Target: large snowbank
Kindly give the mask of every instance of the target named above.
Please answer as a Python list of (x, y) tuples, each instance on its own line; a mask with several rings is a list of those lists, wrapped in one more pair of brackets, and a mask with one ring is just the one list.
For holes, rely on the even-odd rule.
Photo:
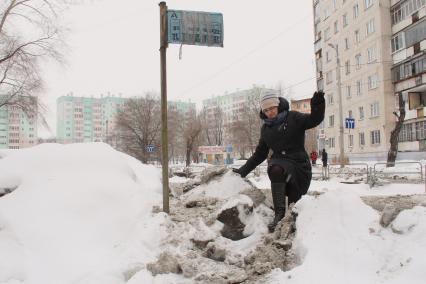
[(154, 167), (142, 165), (134, 159), (114, 150), (105, 143), (63, 145), (55, 144), (44, 144), (31, 148), (10, 153), (0, 160), (0, 187), (16, 188), (12, 193), (0, 198), (0, 283), (27, 283), (44, 284), (88, 283), (111, 284), (124, 283), (124, 273), (134, 265), (153, 260), (158, 252), (159, 243), (165, 232), (161, 225), (164, 221), (164, 216), (153, 217), (151, 213), (152, 206), (161, 202), (160, 171)]

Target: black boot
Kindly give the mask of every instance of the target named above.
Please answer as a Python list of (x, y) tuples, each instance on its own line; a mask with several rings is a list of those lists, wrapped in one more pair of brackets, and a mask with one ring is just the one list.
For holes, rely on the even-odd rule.
[(268, 226), (269, 231), (272, 232), (276, 229), (275, 228), (279, 222), (285, 215), (286, 207), (285, 203), (286, 191), (286, 183), (271, 183), (271, 187), (273, 202), (275, 214), (274, 220)]

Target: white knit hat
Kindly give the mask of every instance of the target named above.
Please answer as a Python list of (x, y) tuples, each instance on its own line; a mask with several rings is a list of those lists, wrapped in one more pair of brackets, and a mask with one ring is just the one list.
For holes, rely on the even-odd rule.
[(263, 112), (266, 109), (279, 105), (279, 99), (277, 94), (271, 93), (267, 93), (263, 95), (260, 101), (261, 108)]

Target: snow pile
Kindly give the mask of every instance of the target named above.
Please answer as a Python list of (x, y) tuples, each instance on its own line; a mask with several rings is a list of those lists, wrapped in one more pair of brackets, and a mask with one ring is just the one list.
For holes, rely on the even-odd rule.
[(397, 283), (424, 283), (426, 276), (424, 255), (426, 251), (426, 208), (419, 206), (402, 211), (391, 224), (390, 228), (384, 228), (379, 224), (380, 214), (376, 211), (362, 202), (357, 194), (344, 191), (333, 190), (318, 197), (306, 196), (295, 206), (298, 213), (296, 238), (294, 244), (294, 248), (301, 258), (301, 265), (290, 271), (284, 272), (275, 270), (270, 276), (270, 283)]
[[(29, 149), (0, 153), (0, 191), (7, 194), (0, 198), (0, 284), (116, 284), (169, 283), (280, 283), (300, 284), (311, 283), (362, 283), (421, 284), (426, 278), (426, 237), (426, 198), (423, 184), (393, 184), (372, 188), (365, 184), (342, 184), (336, 179), (325, 181), (312, 181), (310, 191), (289, 212), (272, 235), (268, 233), (266, 224), (272, 219), (273, 213), (267, 206), (270, 182), (267, 176), (251, 177), (248, 182), (230, 171), (220, 174), (212, 167), (205, 168), (210, 178), (180, 178), (173, 178), (171, 182), (177, 184), (195, 183), (170, 199), (170, 215), (152, 213), (152, 208), (161, 204), (161, 169), (141, 164), (136, 160), (101, 143), (67, 145), (43, 144)], [(241, 240), (224, 237), (225, 224), (221, 221), (225, 211), (229, 221), (241, 229)], [(382, 222), (388, 211), (386, 226)]]
[(161, 202), (161, 194), (160, 171), (154, 167), (142, 165), (134, 159), (116, 151), (103, 143), (65, 145), (53, 144), (44, 144), (31, 148), (10, 153), (0, 161), (0, 188), (16, 188), (13, 192), (0, 199), (0, 283), (41, 283), (45, 284), (70, 283), (87, 283), (112, 284), (125, 283), (128, 271), (155, 258), (158, 253), (159, 242), (166, 232), (161, 226), (164, 222), (164, 215), (152, 216), (151, 211), (152, 206)]

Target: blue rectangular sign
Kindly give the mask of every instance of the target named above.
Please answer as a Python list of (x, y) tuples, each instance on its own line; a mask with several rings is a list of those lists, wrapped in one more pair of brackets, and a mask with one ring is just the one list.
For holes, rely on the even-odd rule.
[(355, 119), (353, 118), (345, 118), (345, 128), (354, 129), (355, 127)]
[(171, 10), (167, 10), (168, 28), (168, 43), (192, 45), (211, 46), (223, 47), (224, 32), (223, 27), (223, 16), (221, 13), (199, 12), (193, 11)]

